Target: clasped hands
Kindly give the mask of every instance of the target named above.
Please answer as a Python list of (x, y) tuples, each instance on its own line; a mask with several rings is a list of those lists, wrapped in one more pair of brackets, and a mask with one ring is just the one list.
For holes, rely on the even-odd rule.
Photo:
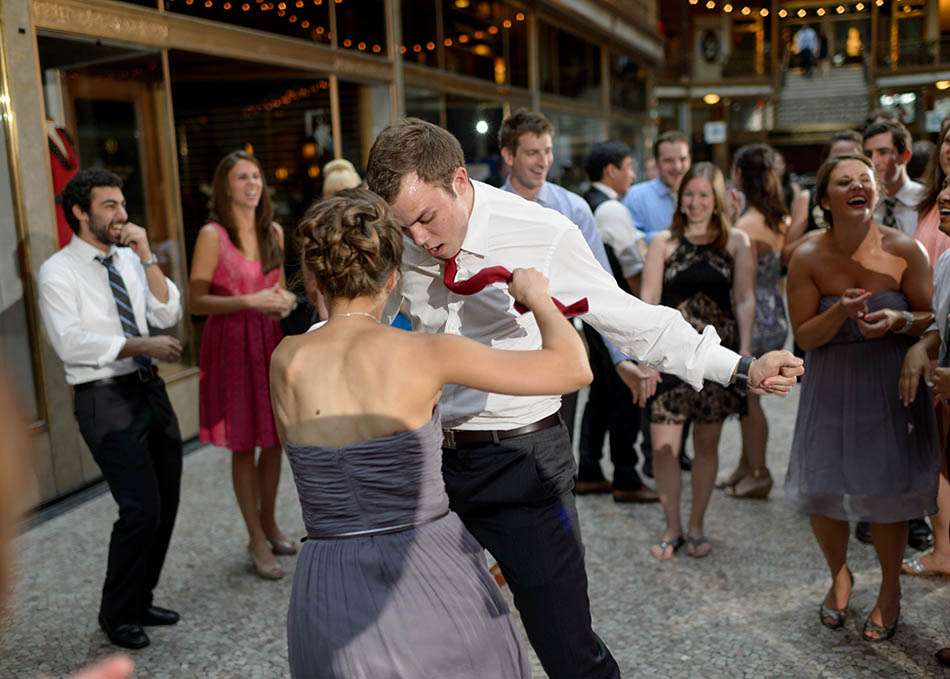
[(883, 336), (898, 326), (902, 326), (906, 321), (906, 317), (899, 312), (891, 309), (882, 309), (872, 312), (868, 311), (867, 302), (870, 298), (872, 293), (860, 288), (848, 288), (842, 295), (839, 302), (849, 318), (855, 321), (861, 335), (867, 339), (875, 339)]
[(280, 286), (278, 283), (271, 287), (263, 289), (249, 295), (249, 304), (251, 308), (255, 309), (268, 316), (277, 319), (284, 319), (297, 307), (297, 300), (296, 296)]
[[(804, 373), (804, 362), (789, 352), (784, 350), (769, 352), (754, 360), (749, 370), (748, 392), (760, 395), (774, 394), (784, 396), (795, 386), (798, 377)], [(655, 394), (657, 385), (660, 380), (660, 373), (655, 368), (643, 364), (637, 365), (630, 361), (624, 361), (616, 366), (618, 374), (631, 391), (634, 402), (642, 408), (646, 406), (647, 401)]]

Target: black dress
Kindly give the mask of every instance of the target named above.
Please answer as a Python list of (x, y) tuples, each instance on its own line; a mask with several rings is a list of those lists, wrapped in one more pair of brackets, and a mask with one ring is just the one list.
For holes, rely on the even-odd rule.
[[(708, 325), (712, 325), (720, 336), (722, 346), (735, 350), (739, 348), (739, 334), (732, 301), (732, 291), (735, 263), (733, 257), (727, 250), (708, 245), (695, 245), (683, 237), (665, 265), (661, 304), (678, 309), (684, 317), (699, 333)], [(664, 374), (656, 395), (650, 405), (650, 422), (661, 424), (681, 424), (688, 420), (701, 423), (721, 422), (729, 416), (742, 413), (745, 401), (735, 390), (706, 380), (701, 392), (696, 392), (690, 385), (671, 375)]]

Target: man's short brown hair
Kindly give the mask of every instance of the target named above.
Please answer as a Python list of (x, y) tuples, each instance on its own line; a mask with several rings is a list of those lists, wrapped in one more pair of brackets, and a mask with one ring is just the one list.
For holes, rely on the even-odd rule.
[(499, 147), (508, 149), (513, 154), (517, 153), (518, 141), (523, 134), (530, 133), (539, 136), (546, 134), (554, 135), (554, 127), (550, 120), (542, 114), (521, 107), (504, 120), (499, 130)]
[(882, 134), (890, 134), (893, 145), (898, 154), (903, 154), (906, 150), (910, 150), (912, 146), (912, 138), (909, 132), (905, 126), (899, 122), (891, 121), (883, 121), (872, 124), (865, 128), (862, 136), (864, 143), (872, 137)]
[(653, 145), (653, 155), (656, 160), (659, 160), (659, 148), (661, 144), (668, 143), (685, 143), (689, 148), (690, 142), (689, 137), (681, 131), (674, 130), (663, 133), (658, 136)]
[(366, 172), (367, 187), (384, 199), (387, 203), (392, 204), (398, 195), (403, 177), (414, 171), (422, 182), (439, 185), (451, 194), (454, 174), (458, 168), (465, 165), (464, 155), (460, 143), (451, 133), (435, 125), (417, 118), (402, 119), (386, 127), (377, 137), (370, 151)]

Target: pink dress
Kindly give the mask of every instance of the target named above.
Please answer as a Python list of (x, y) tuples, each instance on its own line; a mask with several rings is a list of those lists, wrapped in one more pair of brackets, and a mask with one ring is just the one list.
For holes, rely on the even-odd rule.
[(939, 229), (940, 220), (938, 207), (934, 205), (924, 216), (919, 218), (917, 228), (914, 235), (916, 239), (922, 243), (929, 256), (931, 268), (935, 266), (942, 253), (950, 247), (950, 238)]
[[(199, 408), (200, 424), (200, 440), (235, 451), (249, 450), (258, 447), (277, 447), (279, 443), (271, 407), (269, 388), (269, 361), (273, 351), (282, 338), (279, 322), (255, 310), (244, 310), (231, 313), (209, 315), (204, 327), (200, 352)], [(219, 254), (210, 289), (210, 294), (226, 296), (249, 294), (277, 284), (280, 279), (280, 266), (264, 274), (260, 262), (247, 259), (231, 241), (224, 227), (215, 223), (219, 238)]]

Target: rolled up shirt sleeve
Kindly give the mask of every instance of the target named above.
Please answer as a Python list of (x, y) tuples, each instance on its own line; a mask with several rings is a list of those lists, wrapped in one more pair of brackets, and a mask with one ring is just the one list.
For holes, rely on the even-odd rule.
[(677, 376), (698, 390), (702, 388), (704, 378), (727, 386), (740, 358), (739, 354), (721, 346), (718, 334), (710, 324), (699, 334), (675, 309), (646, 303), (620, 289), (611, 275), (602, 268), (584, 245), (583, 237), (579, 231), (568, 228), (554, 246), (549, 275), (552, 294), (565, 303), (572, 303), (583, 297), (588, 299), (589, 311), (583, 318), (621, 351), (664, 372)]
[(63, 363), (101, 368), (117, 360), (118, 356), (125, 344), (126, 338), (122, 335), (113, 335), (93, 333), (83, 329), (79, 314), (80, 304), (76, 298), (79, 293), (79, 286), (70, 282), (66, 276), (53, 274), (41, 270), (38, 279), (40, 313), (51, 345)]
[(147, 277), (144, 282), (146, 293), (146, 316), (149, 324), (157, 328), (168, 328), (178, 323), (182, 315), (181, 299), (180, 292), (174, 282), (166, 277), (166, 284), (168, 288), (168, 300), (164, 303), (160, 302), (152, 293), (148, 286)]

